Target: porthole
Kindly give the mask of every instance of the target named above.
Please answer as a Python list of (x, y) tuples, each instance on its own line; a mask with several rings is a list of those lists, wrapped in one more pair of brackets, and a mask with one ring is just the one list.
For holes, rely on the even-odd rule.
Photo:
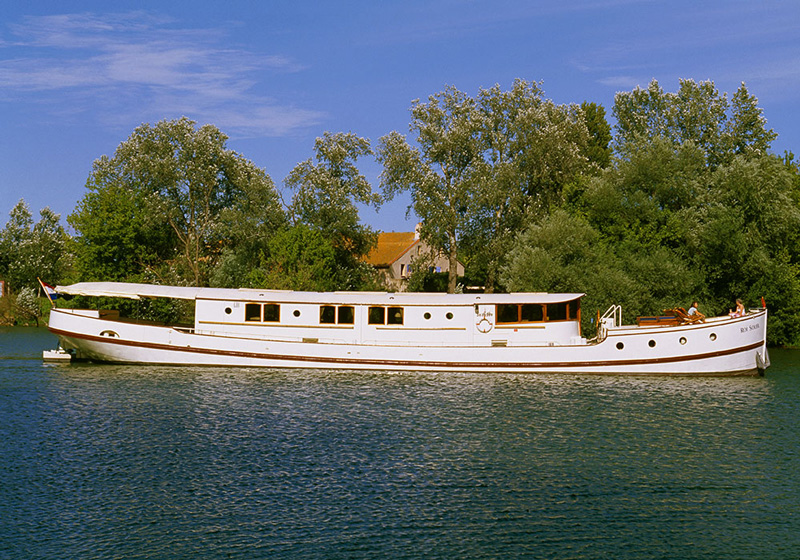
[(429, 312), (425, 312), (423, 316), (425, 320), (430, 320), (431, 316), (431, 313)]
[(226, 307), (225, 309), (225, 313), (228, 315), (230, 315), (232, 313), (232, 309), (230, 307)]
[(616, 347), (618, 350), (622, 350), (624, 348), (624, 344), (622, 342), (618, 342), (616, 345)]
[(709, 336), (709, 337), (711, 341), (715, 341), (717, 339), (717, 335), (715, 333), (711, 333)]
[(301, 314), (302, 313), (298, 310), (294, 310), (293, 313), (294, 317), (299, 317)]
[(682, 345), (685, 345), (687, 341), (688, 340), (684, 337), (682, 337), (679, 339), (679, 343)]
[(446, 317), (448, 320), (452, 320), (453, 318), (453, 314), (452, 312), (448, 312), (446, 315)]
[(648, 346), (651, 348), (654, 348), (656, 346), (656, 342), (655, 340), (651, 340), (648, 342)]

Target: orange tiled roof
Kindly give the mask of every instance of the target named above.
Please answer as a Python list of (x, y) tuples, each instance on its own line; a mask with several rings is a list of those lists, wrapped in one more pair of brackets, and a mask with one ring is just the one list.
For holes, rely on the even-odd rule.
[(388, 267), (405, 253), (419, 241), (415, 236), (415, 232), (383, 232), (378, 235), (377, 244), (370, 253), (366, 256), (365, 261), (369, 264), (378, 267)]

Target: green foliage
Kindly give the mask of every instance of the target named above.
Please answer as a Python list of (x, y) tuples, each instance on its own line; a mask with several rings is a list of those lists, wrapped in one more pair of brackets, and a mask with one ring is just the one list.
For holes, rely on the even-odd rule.
[[(135, 281), (144, 277), (147, 272), (162, 268), (163, 264), (173, 259), (177, 241), (174, 232), (164, 220), (159, 221), (149, 212), (145, 194), (122, 184), (107, 182), (95, 174), (87, 185), (88, 191), (68, 220), (79, 235), (75, 240), (76, 272), (79, 279), (86, 281)], [(100, 185), (95, 185), (94, 180), (101, 181)]]
[(37, 295), (37, 290), (26, 286), (20, 289), (15, 301), (15, 310), (18, 317), (22, 317), (35, 322), (38, 327), (38, 319), (42, 316), (39, 298)]
[(480, 160), (479, 121), (477, 117), (475, 100), (451, 86), (439, 93), (430, 96), (427, 103), (415, 101), (411, 109), (412, 118), (411, 131), (416, 132), (419, 148), (412, 148), (398, 132), (392, 132), (381, 139), (377, 157), (384, 167), (380, 180), (384, 194), (388, 199), (401, 192), (410, 190), (413, 210), (422, 221), (420, 237), (449, 257), (448, 292), (454, 292), (457, 280), (458, 243), (468, 224), (471, 206), (477, 184), (477, 164)]
[(485, 275), (484, 284), (490, 292), (495, 288), (498, 268), (510, 248), (514, 233), (520, 230), (530, 217), (546, 214), (552, 205), (561, 202), (563, 188), (591, 168), (586, 155), (591, 140), (582, 113), (576, 106), (558, 106), (545, 98), (539, 84), (516, 80), (512, 89), (504, 93), (498, 86), (480, 92), (478, 98), (479, 138), (483, 152), (476, 175), (479, 179), (471, 204), (470, 217), (463, 240), (464, 256), (470, 267), (468, 274), (475, 276)]
[(326, 134), (316, 140), (314, 149), (316, 164), (310, 159), (297, 165), (285, 180), (285, 184), (294, 192), (289, 211), (296, 225), (303, 224), (328, 239), (335, 253), (335, 273), (331, 277), (341, 289), (356, 289), (364, 279), (362, 259), (376, 243), (377, 235), (372, 229), (360, 223), (357, 204), (377, 206), (381, 198), (372, 191), (371, 183), (357, 170), (356, 163), (359, 158), (372, 154), (369, 141), (350, 133)]
[(41, 210), (39, 222), (34, 223), (32, 215), (24, 200), (20, 200), (10, 213), (10, 218), (0, 233), (0, 277), (6, 281), (8, 290), (18, 291), (24, 288), (39, 290), (38, 278), (51, 282), (61, 281), (70, 271), (72, 256), (69, 250), (69, 238), (60, 222), (60, 217), (47, 207)]
[(283, 220), (272, 181), (264, 172), (225, 146), (227, 137), (211, 124), (196, 128), (193, 121), (182, 118), (138, 127), (129, 138), (118, 147), (112, 159), (104, 156), (97, 160), (87, 183), (88, 192), (69, 221), (80, 234), (77, 246), (80, 278), (89, 278), (103, 274), (105, 279), (152, 276), (165, 283), (204, 285), (208, 283), (220, 254), (227, 247), (244, 244), (252, 238), (248, 232), (261, 230)]
[(679, 89), (676, 93), (666, 93), (654, 79), (645, 90), (637, 88), (630, 92), (621, 92), (616, 95), (613, 113), (617, 120), (616, 129), (616, 149), (623, 158), (629, 158), (641, 141), (662, 137), (677, 145), (692, 141), (703, 151), (708, 165), (712, 168), (728, 163), (737, 155), (765, 155), (776, 135), (772, 130), (766, 128), (766, 120), (757, 104), (757, 99), (749, 94), (743, 82), (729, 103), (726, 95), (721, 95), (711, 81), (697, 83), (692, 80), (680, 80)]
[(596, 325), (592, 323), (597, 311), (603, 312), (613, 303), (622, 305), (629, 319), (641, 315), (659, 314), (664, 309), (678, 305), (685, 306), (698, 286), (699, 276), (667, 249), (647, 247), (631, 239), (622, 244), (609, 244), (585, 219), (563, 210), (557, 210), (539, 222), (529, 227), (518, 236), (508, 262), (502, 271), (502, 281), (513, 291), (586, 292), (583, 302), (583, 332), (592, 332)]
[(595, 103), (584, 102), (580, 105), (583, 113), (585, 125), (589, 134), (589, 138), (585, 151), (588, 161), (603, 169), (608, 168), (611, 163), (612, 150), (610, 146), (612, 139), (611, 128), (606, 119), (605, 114), (605, 110), (602, 106)]
[(411, 131), (416, 132), (418, 148), (411, 147), (403, 136), (395, 132), (382, 138), (377, 157), (385, 165), (381, 180), (385, 195), (389, 198), (400, 191), (411, 190), (413, 211), (422, 219), (421, 237), (450, 258), (448, 291), (454, 291), (456, 284), (456, 263), (460, 251), (471, 266), (483, 271), (471, 274), (484, 277), (489, 291), (495, 288), (497, 267), (508, 250), (512, 237), (530, 213), (544, 212), (560, 199), (563, 187), (589, 168), (586, 154), (589, 138), (582, 111), (577, 106), (558, 106), (544, 98), (539, 84), (516, 80), (511, 91), (502, 91), (499, 86), (480, 91), (475, 99), (452, 87), (430, 97), (427, 103), (416, 101), (412, 108)]
[(250, 286), (259, 288), (316, 291), (329, 291), (337, 288), (337, 277), (332, 272), (337, 269), (336, 251), (331, 240), (317, 230), (313, 230), (306, 225), (298, 225), (282, 231), (273, 236), (268, 245), (268, 253), (262, 254), (260, 267), (250, 273), (247, 282)]

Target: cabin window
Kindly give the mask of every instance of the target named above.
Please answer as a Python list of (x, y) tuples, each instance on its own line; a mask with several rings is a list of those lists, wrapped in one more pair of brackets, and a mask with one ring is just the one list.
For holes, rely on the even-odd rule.
[(354, 307), (350, 306), (339, 306), (338, 309), (338, 324), (354, 324), (354, 315), (355, 317)]
[(544, 306), (540, 304), (498, 304), (496, 309), (497, 315), (497, 323), (517, 323), (532, 322), (553, 321), (576, 320), (579, 318), (579, 300), (574, 300), (569, 302), (561, 302), (548, 304)]
[(263, 312), (263, 322), (280, 322), (280, 306), (277, 304), (265, 304)]
[(334, 324), (336, 319), (336, 310), (335, 306), (320, 306), (320, 324)]
[(261, 304), (247, 303), (245, 306), (245, 321), (252, 322), (261, 322)]
[(382, 325), (385, 324), (385, 307), (369, 307), (368, 312), (368, 324), (378, 324)]
[(320, 324), (354, 324), (354, 307), (350, 306), (341, 306), (337, 307), (332, 305), (324, 305), (320, 307)]
[(392, 325), (403, 325), (403, 307), (389, 307), (388, 309), (387, 324)]
[(539, 322), (544, 321), (544, 309), (542, 305), (538, 304), (499, 304), (497, 307), (497, 323), (504, 323)]
[(497, 323), (510, 323), (519, 321), (518, 314), (518, 305), (501, 304), (497, 306)]
[(567, 312), (567, 303), (555, 303), (547, 305), (547, 317), (548, 321), (560, 321), (567, 320), (568, 317)]
[(580, 317), (580, 300), (576, 299), (568, 303), (569, 319), (574, 320), (578, 320)]
[(522, 304), (520, 307), (520, 322), (540, 322), (544, 320), (543, 306), (539, 304)]
[(403, 307), (387, 307), (389, 308), (375, 306), (368, 309), (368, 323), (376, 325), (403, 325), (404, 311)]

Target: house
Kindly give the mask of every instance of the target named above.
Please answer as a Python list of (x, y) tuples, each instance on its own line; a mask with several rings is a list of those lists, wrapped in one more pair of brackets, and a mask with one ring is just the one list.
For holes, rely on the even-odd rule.
[[(449, 260), (447, 256), (437, 251), (419, 238), (419, 224), (413, 232), (383, 232), (378, 234), (377, 244), (365, 258), (365, 262), (376, 268), (383, 276), (388, 289), (402, 291), (415, 266), (419, 266), (423, 263), (436, 272), (447, 272), (449, 268)], [(464, 266), (459, 261), (457, 275), (464, 275)]]

